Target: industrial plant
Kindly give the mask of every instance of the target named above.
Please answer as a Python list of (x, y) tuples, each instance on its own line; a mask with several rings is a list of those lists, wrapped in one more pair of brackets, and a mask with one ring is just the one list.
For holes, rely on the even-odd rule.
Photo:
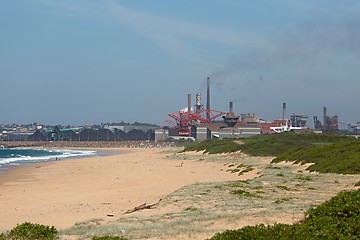
[[(327, 108), (324, 106), (323, 115), (323, 123), (314, 115), (314, 129), (310, 129), (307, 125), (308, 116), (293, 113), (288, 120), (286, 117), (286, 103), (282, 103), (282, 119), (275, 120), (271, 122), (264, 120), (252, 113), (241, 113), (239, 117), (234, 111), (233, 101), (229, 103), (229, 111), (225, 112), (211, 109), (210, 102), (210, 77), (207, 78), (206, 99), (206, 108), (201, 104), (201, 93), (196, 93), (195, 104), (193, 108), (191, 101), (191, 94), (187, 94), (187, 107), (173, 113), (168, 113), (168, 118), (162, 128), (155, 130), (155, 141), (162, 141), (168, 139), (177, 139), (199, 141), (210, 139), (239, 138), (244, 138), (261, 134), (271, 134), (292, 131), (300, 133), (304, 132), (327, 133), (339, 133), (339, 125), (338, 116), (327, 116)], [(352, 134), (356, 136), (360, 133), (360, 123), (355, 124), (348, 124)]]
[[(287, 107), (287, 103), (282, 103), (282, 118), (272, 121), (267, 121), (257, 116), (253, 113), (242, 113), (239, 115), (234, 112), (234, 103), (229, 101), (229, 108), (227, 112), (219, 110), (212, 109), (210, 99), (211, 95), (210, 78), (207, 76), (206, 99), (206, 105), (202, 105), (202, 97), (201, 93), (195, 93), (195, 105), (192, 104), (192, 95), (187, 93), (187, 107), (172, 113), (167, 114), (167, 118), (161, 127), (153, 124), (142, 123), (136, 123), (132, 124), (121, 122), (122, 123), (105, 124), (89, 126), (44, 126), (40, 124), (32, 124), (21, 126), (9, 125), (11, 126), (0, 125), (0, 141), (133, 141), (150, 140), (158, 142), (171, 140), (192, 141), (201, 141), (211, 139), (238, 138), (245, 138), (261, 134), (274, 134), (289, 131), (300, 133), (306, 132), (325, 133), (343, 133), (359, 137), (360, 135), (360, 121), (355, 124), (339, 121), (338, 115), (328, 116), (327, 107), (323, 107), (323, 113), (322, 122), (317, 116), (313, 116), (314, 126), (311, 130), (307, 125), (308, 116), (306, 115), (293, 113), (288, 120), (286, 115)], [(339, 130), (339, 124), (347, 124), (348, 130)]]

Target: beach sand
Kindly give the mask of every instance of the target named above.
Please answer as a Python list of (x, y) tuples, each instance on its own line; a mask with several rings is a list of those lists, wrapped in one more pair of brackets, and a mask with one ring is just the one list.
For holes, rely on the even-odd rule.
[(8, 230), (25, 221), (53, 226), (59, 229), (68, 228), (79, 222), (97, 218), (108, 219), (110, 220), (122, 216), (126, 211), (144, 203), (156, 203), (164, 196), (184, 186), (195, 183), (225, 181), (244, 179), (252, 176), (240, 176), (221, 170), (224, 164), (213, 162), (191, 161), (184, 162), (180, 159), (166, 159), (166, 155), (175, 153), (181, 149), (175, 148), (141, 148), (133, 149), (126, 148), (122, 149), (107, 149), (118, 152), (113, 155), (40, 163), (29, 166), (13, 168), (0, 175), (0, 230)]
[[(54, 226), (61, 231), (61, 239), (67, 240), (82, 239), (89, 239), (93, 236), (119, 234), (133, 239), (170, 240), (188, 239), (197, 240), (209, 238), (217, 232), (229, 229), (238, 229), (247, 225), (283, 223), (294, 223), (302, 219), (305, 213), (309, 208), (320, 204), (343, 190), (355, 190), (354, 183), (359, 181), (359, 175), (321, 174), (308, 172), (305, 165), (296, 165), (289, 163), (271, 164), (272, 157), (250, 157), (240, 152), (228, 154), (218, 154), (212, 155), (193, 152), (179, 153), (182, 148), (170, 147), (159, 148), (121, 148), (105, 149), (115, 154), (111, 155), (40, 163), (29, 166), (13, 168), (0, 175), (0, 231), (9, 230), (19, 224), (26, 222), (38, 223), (48, 226)], [(154, 208), (141, 210), (128, 214), (124, 213), (146, 203), (148, 205), (155, 204)], [(252, 167), (250, 171), (239, 172), (239, 166)]]

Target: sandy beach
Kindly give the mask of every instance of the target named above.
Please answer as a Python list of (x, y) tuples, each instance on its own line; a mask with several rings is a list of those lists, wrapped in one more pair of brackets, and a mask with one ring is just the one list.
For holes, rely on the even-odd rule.
[[(104, 150), (111, 151), (113, 155), (39, 163), (29, 166), (13, 168), (0, 175), (0, 231), (8, 230), (25, 221), (56, 227), (61, 233), (61, 239), (91, 239), (91, 236), (108, 235), (123, 235), (131, 239), (190, 239), (197, 240), (209, 238), (217, 232), (229, 229), (237, 229), (247, 225), (283, 223), (293, 223), (302, 219), (306, 210), (327, 200), (341, 191), (355, 189), (354, 183), (360, 180), (358, 175), (322, 174), (305, 171), (306, 165), (294, 165), (289, 163), (271, 164), (271, 157), (250, 157), (240, 153), (210, 155), (192, 152), (188, 153), (178, 153), (182, 148), (170, 147), (148, 148), (131, 148), (109, 148)], [(154, 205), (152, 209), (146, 209), (125, 214), (125, 212), (143, 204)]]
[(6, 230), (26, 221), (48, 225), (52, 225), (59, 229), (67, 228), (78, 222), (85, 221), (95, 218), (101, 218), (105, 219), (120, 217), (125, 211), (144, 203), (154, 203), (166, 195), (186, 185), (202, 182), (226, 181), (241, 179), (241, 177), (220, 170), (223, 166), (219, 163), (209, 163), (194, 161), (168, 160), (164, 158), (168, 152), (175, 152), (180, 149), (152, 148), (133, 149), (126, 148), (122, 149), (108, 149), (119, 153), (109, 156), (76, 159), (37, 164), (30, 166), (14, 168), (0, 175), (0, 201), (1, 229)]

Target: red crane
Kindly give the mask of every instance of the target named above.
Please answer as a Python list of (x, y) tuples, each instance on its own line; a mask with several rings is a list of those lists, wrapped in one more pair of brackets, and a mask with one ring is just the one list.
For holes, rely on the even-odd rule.
[(188, 107), (183, 110), (176, 112), (168, 114), (168, 115), (173, 121), (165, 121), (174, 133), (175, 131), (178, 135), (185, 136), (191, 136), (191, 126), (196, 124), (207, 123), (211, 123), (217, 118), (225, 114), (225, 112), (218, 111), (210, 109), (210, 79), (208, 76), (207, 81), (207, 105), (205, 111), (202, 107), (201, 102), (201, 97), (200, 93), (196, 93), (196, 105), (195, 103), (196, 111), (192, 114), (191, 107), (191, 94), (188, 94)]
[[(202, 110), (197, 113), (192, 113), (187, 111), (183, 111), (183, 110), (168, 114), (168, 116), (174, 121), (168, 120), (164, 122), (168, 123), (168, 124), (172, 131), (176, 132), (178, 135), (183, 136), (190, 136), (191, 134), (191, 126), (196, 124), (207, 123), (211, 123), (217, 118), (225, 114), (225, 112), (209, 109), (204, 109), (206, 110)], [(207, 120), (206, 116), (210, 116)]]

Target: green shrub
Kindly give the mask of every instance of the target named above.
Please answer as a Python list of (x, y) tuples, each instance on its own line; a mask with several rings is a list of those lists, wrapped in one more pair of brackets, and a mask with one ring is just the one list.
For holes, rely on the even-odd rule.
[(273, 226), (266, 226), (262, 224), (255, 226), (246, 226), (240, 230), (227, 230), (222, 233), (218, 233), (211, 238), (211, 240), (265, 240), (280, 239), (279, 236), (285, 236), (290, 237), (287, 239), (293, 239), (288, 235), (291, 230), (292, 226), (285, 224), (277, 224)]
[(235, 190), (231, 191), (231, 194), (240, 195), (238, 196), (245, 197), (258, 197), (257, 195), (244, 190), (238, 189), (239, 190)]
[(257, 156), (274, 156), (276, 157), (288, 151), (291, 151), (298, 148), (305, 149), (315, 145), (326, 145), (338, 142), (346, 142), (359, 141), (351, 137), (349, 137), (333, 134), (318, 134), (312, 133), (298, 134), (291, 132), (284, 132), (286, 133), (267, 135), (261, 135), (251, 138), (242, 140), (246, 144), (240, 145), (240, 150), (247, 154)]
[(6, 236), (5, 233), (0, 233), (0, 240), (6, 240)]
[(183, 152), (190, 151), (203, 151), (206, 153), (212, 154), (225, 153), (235, 152), (240, 150), (240, 145), (229, 139), (225, 139), (221, 140), (208, 140), (198, 143), (192, 144), (184, 148)]
[(348, 140), (344, 141), (339, 141), (332, 144), (324, 145), (314, 145), (310, 147), (292, 149), (287, 151), (276, 158), (271, 162), (274, 163), (284, 161), (292, 161), (295, 163), (299, 163), (303, 164), (308, 163), (315, 163), (306, 169), (312, 171), (316, 171), (322, 173), (331, 173), (354, 174), (360, 174), (360, 145), (358, 139), (352, 140)]
[(3, 235), (4, 239), (19, 240), (50, 240), (59, 239), (58, 235), (58, 231), (53, 226), (51, 227), (38, 224), (28, 223), (30, 222), (25, 222), (25, 223), (18, 225), (11, 230), (6, 234)]
[(241, 140), (246, 144), (237, 144), (233, 139), (213, 140), (207, 140), (199, 143), (195, 143), (185, 147), (184, 152), (189, 151), (204, 151), (209, 154), (226, 153), (241, 151), (247, 154), (255, 156), (274, 156), (276, 157), (290, 150), (301, 149), (306, 149), (312, 146), (324, 146), (339, 142), (359, 142), (358, 140), (352, 137), (348, 137), (334, 134), (316, 134), (314, 133), (298, 134), (291, 132), (284, 132), (286, 133), (267, 135), (261, 135), (246, 139)]
[[(311, 208), (306, 214), (305, 219), (299, 227), (298, 232), (306, 231), (310, 234), (318, 239), (356, 239), (355, 236), (360, 237), (360, 190), (349, 192), (342, 192), (328, 201), (315, 208)], [(352, 238), (348, 237), (352, 235)]]

